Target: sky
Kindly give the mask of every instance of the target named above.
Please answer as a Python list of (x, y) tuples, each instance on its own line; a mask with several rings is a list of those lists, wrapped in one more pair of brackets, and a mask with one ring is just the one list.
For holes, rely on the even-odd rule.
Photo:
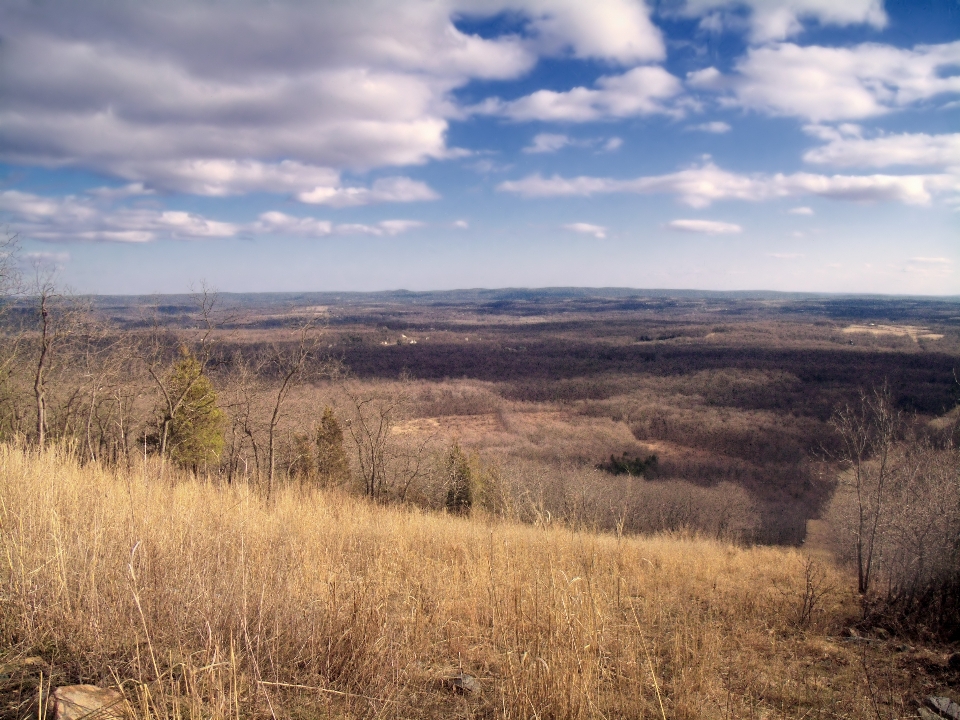
[(19, 236), (20, 261), (28, 274), (56, 272), (59, 282), (81, 293), (146, 294), (188, 291), (202, 283), (226, 292), (415, 290), (568, 286), (960, 295), (960, 0), (93, 0), (0, 0), (0, 225)]

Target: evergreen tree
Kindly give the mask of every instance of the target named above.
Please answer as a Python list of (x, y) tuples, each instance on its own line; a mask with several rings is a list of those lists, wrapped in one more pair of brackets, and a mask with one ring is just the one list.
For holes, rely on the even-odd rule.
[(446, 458), (447, 490), (445, 504), (447, 511), (460, 515), (469, 515), (473, 504), (473, 476), (468, 459), (460, 447), (457, 441), (453, 441)]
[(203, 374), (201, 364), (186, 347), (182, 347), (181, 357), (174, 367), (169, 384), (171, 397), (181, 398), (168, 421), (169, 425), (167, 447), (172, 458), (182, 465), (196, 469), (205, 464), (218, 462), (224, 446), (224, 434), (225, 414), (217, 405), (217, 395), (209, 378)]
[(344, 484), (349, 478), (350, 473), (349, 466), (343, 442), (343, 432), (338, 420), (330, 407), (326, 407), (317, 429), (316, 438), (316, 474), (321, 486), (339, 485)]

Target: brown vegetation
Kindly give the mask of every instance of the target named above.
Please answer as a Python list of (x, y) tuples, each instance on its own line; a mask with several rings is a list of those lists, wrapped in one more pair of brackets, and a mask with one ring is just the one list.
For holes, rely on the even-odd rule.
[[(941, 655), (880, 640), (847, 641), (835, 635), (857, 610), (844, 574), (788, 549), (748, 548), (677, 534), (640, 538), (503, 522), (488, 517), (467, 519), (377, 505), (343, 494), (280, 488), (269, 502), (245, 485), (216, 485), (166, 471), (152, 461), (118, 472), (93, 463), (81, 467), (59, 450), (38, 454), (0, 446), (0, 642), (9, 649), (2, 660), (11, 674), (18, 658), (32, 656), (34, 683), (88, 681), (121, 687), (138, 718), (314, 717), (703, 718), (904, 716), (915, 693), (959, 687)], [(479, 679), (481, 693), (460, 696), (444, 681), (463, 671)], [(36, 715), (38, 692), (21, 696), (21, 712)]]

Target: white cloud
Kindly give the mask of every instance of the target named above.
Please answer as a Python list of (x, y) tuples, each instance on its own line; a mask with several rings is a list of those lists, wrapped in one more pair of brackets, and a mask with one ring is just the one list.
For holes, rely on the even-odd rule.
[(881, 29), (886, 26), (887, 20), (882, 0), (683, 0), (680, 12), (688, 16), (702, 16), (701, 28), (716, 32), (727, 26), (738, 26), (737, 17), (730, 12), (744, 8), (749, 11), (749, 24), (751, 39), (755, 42), (765, 42), (784, 39), (803, 31), (803, 20), (813, 20), (825, 25), (846, 26), (860, 24), (866, 24)]
[(685, 232), (704, 234), (737, 234), (741, 232), (743, 228), (739, 225), (720, 221), (716, 221), (695, 219), (679, 219), (668, 222), (665, 227), (674, 230)]
[(186, 159), (182, 160), (162, 160), (142, 162), (117, 162), (112, 165), (113, 172), (128, 179), (137, 179), (141, 188), (147, 180), (155, 187), (165, 190), (214, 197), (221, 197), (256, 192), (294, 193), (320, 186), (337, 186), (340, 182), (340, 173), (336, 170), (289, 160), (272, 163), (249, 160), (217, 159)]
[(919, 45), (911, 50), (876, 44), (864, 44), (848, 48), (804, 47), (789, 43), (752, 48), (736, 63), (734, 75), (723, 76), (714, 67), (688, 74), (688, 84), (692, 87), (719, 91), (725, 94), (721, 102), (774, 115), (798, 116), (817, 122), (875, 117), (940, 95), (960, 93), (960, 77), (943, 72), (960, 63), (960, 41), (937, 45)]
[(635, 68), (621, 75), (604, 76), (595, 81), (596, 88), (576, 87), (568, 91), (540, 90), (515, 100), (506, 102), (493, 98), (474, 108), (474, 112), (501, 115), (517, 121), (552, 121), (587, 122), (610, 118), (622, 118), (655, 114), (682, 115), (683, 109), (667, 103), (681, 94), (683, 89), (680, 81), (661, 67), (646, 66)]
[(357, 223), (341, 224), (334, 226), (334, 233), (349, 235), (352, 234), (365, 234), (377, 236), (389, 235), (392, 236), (414, 229), (421, 227), (425, 224), (419, 221), (405, 220), (386, 220), (373, 225)]
[(770, 253), (769, 256), (777, 259), (788, 260), (798, 259), (804, 257), (804, 255), (800, 253)]
[(453, 227), (457, 229), (462, 229), (464, 230), (469, 228), (469, 224), (468, 221), (460, 219), (462, 220), (457, 220), (452, 223)]
[(353, 234), (364, 234), (378, 236), (388, 235), (393, 236), (424, 226), (420, 221), (398, 219), (382, 221), (376, 224), (346, 223), (335, 225), (329, 221), (308, 217), (293, 216), (277, 211), (270, 211), (260, 215), (258, 220), (244, 229), (255, 234), (281, 234), (302, 237), (324, 237), (334, 234), (348, 235)]
[(911, 262), (923, 264), (936, 265), (950, 265), (954, 263), (951, 259), (943, 257), (924, 257), (914, 257), (910, 258)]
[(496, 186), (499, 191), (514, 193), (526, 197), (588, 196), (598, 194), (622, 191), (623, 182), (605, 178), (580, 176), (576, 178), (564, 178), (556, 174), (550, 178), (544, 178), (538, 172), (521, 180), (513, 181), (506, 181)]
[(628, 180), (584, 176), (569, 178), (556, 175), (546, 179), (538, 173), (516, 181), (502, 182), (497, 189), (527, 197), (587, 196), (610, 193), (663, 194), (676, 195), (680, 201), (692, 207), (703, 208), (718, 200), (760, 201), (786, 197), (817, 196), (841, 200), (868, 202), (893, 201), (917, 205), (929, 204), (934, 194), (960, 191), (960, 176), (947, 174), (925, 175), (818, 175), (809, 173), (744, 175), (726, 171), (708, 161), (703, 165), (660, 176), (649, 176)]
[[(0, 5), (0, 40), (4, 47), (4, 71), (0, 77), (0, 159), (11, 163), (89, 168), (155, 188), (210, 195), (226, 195), (257, 191), (297, 193), (335, 185), (332, 174), (344, 170), (415, 164), (463, 154), (445, 145), (449, 118), (463, 116), (450, 92), (476, 79), (516, 79), (530, 70), (542, 55), (570, 56), (626, 65), (659, 60), (665, 56), (664, 42), (644, 3), (633, 0), (483, 0), (445, 0), (396, 3), (368, 0), (345, 3), (260, 2), (245, 0), (224, 4), (173, 0), (157, 5), (122, 0), (108, 5), (9, 3)], [(527, 27), (527, 34), (484, 38), (459, 31), (453, 21), (460, 16), (491, 17), (503, 12), (517, 15)]]
[(831, 137), (826, 145), (807, 151), (803, 157), (807, 162), (831, 165), (837, 167), (885, 167), (893, 165), (907, 165), (945, 168), (960, 167), (960, 133), (933, 135), (922, 133), (904, 133), (867, 139), (856, 137)]
[(687, 129), (716, 134), (723, 134), (729, 132), (732, 128), (728, 123), (721, 121), (714, 121), (691, 126)]
[(322, 237), (333, 233), (333, 224), (329, 221), (316, 219), (312, 217), (297, 217), (276, 211), (260, 214), (258, 221), (251, 226), (250, 230), (257, 233), (280, 233), (301, 236), (309, 236)]
[(322, 186), (297, 194), (295, 198), (304, 203), (329, 205), (333, 207), (350, 207), (383, 202), (405, 202), (426, 201), (438, 199), (439, 195), (424, 183), (405, 177), (390, 177), (376, 180), (370, 188), (359, 186), (348, 187)]
[(425, 226), (424, 223), (420, 221), (396, 219), (381, 221), (378, 225), (385, 234), (392, 235), (396, 235)]
[(651, 21), (646, 4), (635, 0), (593, 0), (589, 3), (578, 0), (527, 0), (523, 2), (491, 2), (487, 0), (474, 0), (469, 4), (476, 9), (486, 8), (488, 13), (510, 8), (525, 10), (531, 17), (530, 28), (536, 35), (541, 52), (557, 54), (569, 47), (574, 57), (604, 59), (627, 65), (653, 60), (662, 60), (665, 56), (665, 48), (660, 32)]
[(533, 137), (533, 142), (522, 150), (525, 153), (531, 154), (555, 152), (565, 147), (590, 148), (599, 148), (599, 152), (614, 152), (622, 146), (623, 141), (620, 137), (600, 138), (572, 138), (564, 134), (550, 133), (540, 133)]
[(555, 152), (571, 144), (571, 140), (566, 134), (540, 133), (533, 137), (532, 145), (523, 148), (523, 152), (528, 153), (548, 153)]
[(153, 190), (146, 188), (142, 182), (128, 184), (120, 187), (99, 187), (88, 190), (86, 193), (108, 201), (132, 197), (150, 195), (154, 194)]
[(9, 213), (12, 221), (22, 230), (25, 237), (49, 241), (80, 240), (137, 243), (147, 242), (160, 238), (221, 238), (234, 236), (240, 229), (236, 224), (209, 219), (199, 214), (173, 210), (161, 210), (153, 208), (125, 208), (104, 209), (93, 200), (74, 196), (58, 197), (45, 197), (11, 190), (0, 192), (0, 210)]
[(607, 228), (603, 226), (580, 222), (563, 225), (563, 229), (578, 233), (591, 235), (598, 239), (602, 239), (606, 238), (606, 234)]
[(809, 216), (815, 214), (812, 208), (805, 206), (791, 208), (788, 212), (791, 214)]

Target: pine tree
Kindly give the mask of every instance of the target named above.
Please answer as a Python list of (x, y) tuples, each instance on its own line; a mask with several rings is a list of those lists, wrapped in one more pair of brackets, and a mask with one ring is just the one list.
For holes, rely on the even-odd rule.
[(204, 465), (218, 462), (224, 446), (224, 434), (225, 414), (217, 405), (217, 394), (210, 379), (204, 374), (200, 363), (185, 346), (181, 351), (181, 357), (174, 367), (169, 384), (171, 397), (182, 398), (169, 419), (167, 446), (171, 457), (180, 464), (195, 470)]
[(349, 478), (350, 473), (349, 466), (343, 442), (343, 432), (338, 420), (330, 407), (326, 407), (319, 424), (316, 435), (316, 449), (317, 453), (316, 472), (319, 483), (323, 486), (340, 485), (345, 483)]

